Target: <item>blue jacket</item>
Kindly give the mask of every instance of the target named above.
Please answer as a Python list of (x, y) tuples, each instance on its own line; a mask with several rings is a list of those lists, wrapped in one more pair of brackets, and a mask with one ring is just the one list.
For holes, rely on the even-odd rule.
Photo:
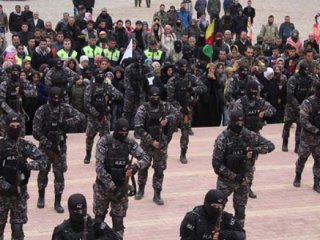
[(189, 27), (190, 21), (191, 23), (191, 17), (192, 19), (190, 12), (185, 10), (186, 11), (182, 11), (181, 10), (177, 11), (177, 19), (181, 20), (181, 25), (183, 30), (184, 30)]
[(195, 4), (195, 8), (196, 12), (204, 13), (206, 12), (207, 4), (207, 0), (197, 0)]
[(279, 32), (279, 37), (284, 41), (286, 41), (289, 36), (290, 38), (291, 34), (295, 28), (294, 24), (292, 23), (286, 24), (288, 23), (283, 23), (280, 25)]

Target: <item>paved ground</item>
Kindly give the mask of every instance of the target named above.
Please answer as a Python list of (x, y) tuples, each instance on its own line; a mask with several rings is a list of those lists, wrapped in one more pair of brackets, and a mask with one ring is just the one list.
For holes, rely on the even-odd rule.
[[(263, 134), (276, 144), (276, 149), (273, 153), (260, 157), (257, 163), (257, 170), (254, 185), (254, 189), (258, 195), (258, 199), (248, 201), (246, 228), (249, 240), (294, 240), (302, 239), (313, 240), (320, 239), (320, 234), (318, 230), (320, 226), (319, 219), (319, 195), (312, 190), (313, 181), (311, 171), (312, 160), (310, 158), (303, 176), (302, 187), (298, 189), (292, 186), (296, 156), (293, 152), (293, 140), (291, 139), (289, 153), (281, 153), (281, 144), (280, 133), (283, 125), (270, 125), (263, 130)], [(196, 205), (202, 203), (204, 195), (208, 189), (215, 187), (216, 177), (211, 166), (211, 156), (213, 148), (213, 142), (217, 135), (221, 132), (222, 128), (204, 128), (195, 130), (195, 136), (190, 138), (189, 164), (183, 166), (179, 161), (179, 133), (175, 135), (169, 150), (168, 169), (165, 174), (163, 197), (165, 201), (165, 206), (156, 206), (152, 201), (152, 191), (149, 178), (145, 197), (140, 201), (130, 200), (128, 215), (125, 220), (126, 232), (125, 239), (146, 240), (173, 240), (178, 239), (180, 223), (185, 213), (190, 210)], [(92, 213), (92, 184), (95, 178), (94, 163), (87, 165), (82, 164), (84, 154), (84, 135), (70, 135), (68, 139), (68, 163), (69, 169), (66, 175), (66, 187), (62, 203), (67, 208), (67, 199), (70, 194), (77, 192), (82, 192), (87, 196), (89, 213)], [(30, 197), (29, 204), (29, 222), (25, 227), (26, 239), (41, 240), (50, 238), (54, 226), (67, 217), (67, 213), (60, 215), (53, 211), (53, 187), (51, 182), (47, 189), (46, 207), (40, 210), (36, 208), (37, 193), (36, 184), (37, 173), (33, 173), (29, 186)], [(234, 212), (230, 200), (227, 206), (228, 211)], [(112, 222), (108, 216), (107, 222)], [(49, 179), (52, 183), (52, 174)], [(8, 235), (9, 226), (6, 231)]]

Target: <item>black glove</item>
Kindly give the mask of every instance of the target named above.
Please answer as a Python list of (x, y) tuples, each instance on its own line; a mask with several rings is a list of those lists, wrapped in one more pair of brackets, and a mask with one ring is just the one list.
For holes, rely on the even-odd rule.
[(242, 175), (236, 175), (235, 179), (235, 183), (236, 182), (240, 184), (244, 183), (243, 182), (244, 176)]
[(189, 113), (189, 111), (187, 107), (182, 107), (180, 110), (181, 113), (185, 115), (188, 115)]
[(139, 166), (135, 163), (133, 164), (128, 168), (132, 170), (132, 175), (134, 175), (138, 172), (139, 168)]
[(51, 141), (47, 140), (46, 140), (44, 144), (44, 147), (49, 150), (51, 150), (53, 146), (53, 143)]
[(20, 161), (18, 165), (18, 169), (22, 172), (27, 172), (29, 170), (27, 164), (28, 163), (24, 161)]
[(125, 194), (121, 189), (116, 187), (113, 191), (113, 193), (116, 199), (119, 200), (123, 199), (125, 196)]
[(59, 124), (59, 128), (62, 130), (60, 131), (67, 132), (69, 127), (66, 121), (64, 121)]
[(6, 190), (6, 193), (10, 196), (14, 196), (18, 195), (18, 192), (16, 186), (10, 184), (9, 188)]

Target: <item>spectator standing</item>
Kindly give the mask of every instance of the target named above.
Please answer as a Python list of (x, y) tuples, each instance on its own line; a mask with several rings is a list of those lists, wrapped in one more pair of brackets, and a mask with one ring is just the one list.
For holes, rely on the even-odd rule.
[(290, 16), (285, 16), (284, 21), (285, 22), (281, 24), (279, 30), (279, 36), (282, 40), (282, 43), (286, 43), (288, 38), (290, 37), (292, 33), (295, 28), (294, 24), (290, 22)]
[(221, 1), (219, 0), (209, 0), (208, 2), (207, 9), (208, 13), (210, 16), (210, 22), (215, 18), (219, 19), (219, 17), (221, 9)]
[(243, 12), (245, 16), (246, 15), (249, 18), (250, 17), (251, 24), (253, 24), (255, 16), (255, 8), (252, 7), (252, 1), (250, 0), (248, 0), (247, 5), (248, 3), (247, 7), (245, 7)]
[(22, 23), (24, 22), (24, 18), (21, 11), (21, 7), (20, 5), (16, 5), (15, 7), (15, 11), (11, 12), (10, 16), (9, 17), (9, 29), (10, 31), (13, 35), (20, 31)]
[(208, 4), (207, 0), (196, 0), (195, 7), (195, 9), (197, 13), (197, 19), (199, 19), (202, 15), (206, 13), (206, 9)]

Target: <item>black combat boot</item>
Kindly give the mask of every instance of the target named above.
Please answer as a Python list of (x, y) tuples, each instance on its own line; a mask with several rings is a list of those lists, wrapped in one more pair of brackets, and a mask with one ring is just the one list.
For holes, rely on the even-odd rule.
[(64, 211), (64, 209), (61, 205), (61, 200), (62, 194), (57, 194), (56, 193), (55, 198), (54, 208), (57, 213), (63, 213)]
[(300, 187), (301, 185), (301, 173), (296, 172), (296, 175), (294, 179), (293, 186), (296, 187)]
[(252, 190), (251, 186), (249, 187), (249, 191), (248, 196), (251, 198), (255, 198), (253, 199), (257, 198), (257, 196)]
[(39, 189), (38, 191), (39, 195), (37, 205), (38, 208), (44, 208), (45, 202), (45, 189)]
[(314, 184), (313, 188), (316, 192), (320, 193), (320, 178), (318, 178), (314, 177)]
[(90, 163), (91, 155), (91, 150), (87, 150), (86, 153), (86, 155), (84, 159), (84, 164), (89, 164)]
[(145, 185), (139, 185), (139, 187), (138, 191), (135, 196), (135, 200), (141, 200), (143, 198), (144, 194)]
[(186, 155), (187, 149), (181, 149), (180, 162), (184, 164), (187, 164), (188, 161)]
[(123, 240), (124, 232), (123, 218), (121, 217), (112, 217), (112, 221), (113, 227), (112, 227), (113, 229), (119, 237), (120, 240)]
[(161, 198), (161, 194), (160, 196), (161, 191), (159, 190), (154, 190), (154, 194), (153, 201), (158, 205), (164, 205), (164, 202)]
[(283, 138), (282, 151), (284, 152), (288, 152), (288, 139), (286, 138), (287, 139)]
[(12, 236), (12, 240), (23, 240), (24, 238), (23, 224), (11, 224)]

